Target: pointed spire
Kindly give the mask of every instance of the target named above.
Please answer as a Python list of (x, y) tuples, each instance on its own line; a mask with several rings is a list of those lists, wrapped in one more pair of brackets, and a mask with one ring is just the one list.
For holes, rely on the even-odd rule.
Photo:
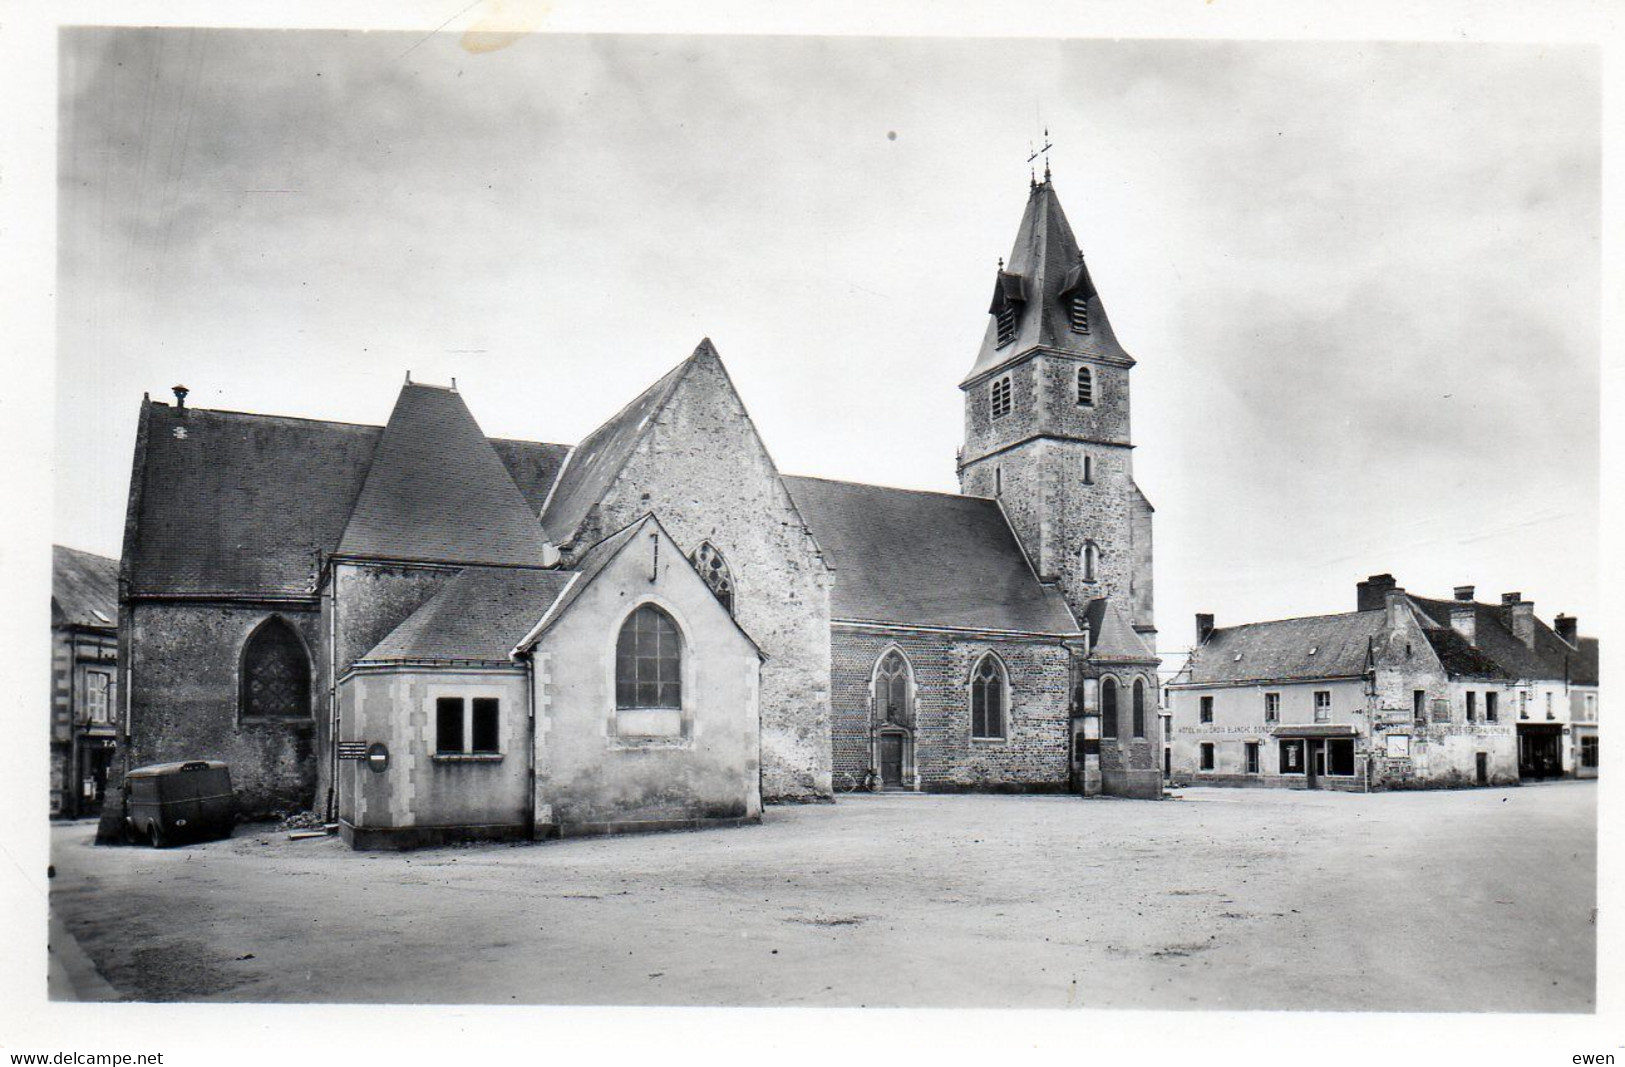
[[(986, 335), (968, 381), (1037, 347), (1128, 365), (1134, 362), (1118, 344), (1076, 240), (1051, 182), (1033, 183), (1009, 258), (999, 269)], [(1002, 314), (1010, 322), (1012, 310), (1014, 330), (1002, 340), (996, 318)], [(1072, 314), (1074, 298), (1086, 303), (1076, 320)], [(1074, 321), (1087, 322), (1087, 333), (1074, 328)]]

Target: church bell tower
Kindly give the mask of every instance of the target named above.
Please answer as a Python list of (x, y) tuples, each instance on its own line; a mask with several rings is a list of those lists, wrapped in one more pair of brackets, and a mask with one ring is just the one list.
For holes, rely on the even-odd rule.
[(1153, 648), (1151, 506), (1133, 480), (1129, 374), (1136, 363), (1119, 344), (1046, 169), (1044, 180), (1033, 182), (1008, 262), (1000, 261), (989, 309), (990, 320), (973, 368), (961, 384), (965, 407), (965, 437), (958, 461), (961, 493), (998, 499), (1042, 580), (1056, 582), (1079, 620), (1099, 614), (1097, 601), (1109, 601), (1149, 646)]

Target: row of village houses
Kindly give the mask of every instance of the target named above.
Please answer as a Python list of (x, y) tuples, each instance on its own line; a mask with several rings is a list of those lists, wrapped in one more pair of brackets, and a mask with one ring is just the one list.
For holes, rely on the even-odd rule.
[(1472, 585), (1457, 586), (1450, 601), (1409, 594), (1387, 573), (1358, 582), (1355, 611), (1221, 627), (1210, 614), (1197, 615), (1195, 646), (1183, 667), (1165, 687), (1163, 771), (1173, 780), (1194, 784), (1359, 790), (1508, 784), (1559, 777), (1598, 776), (1598, 639), (1579, 635), (1576, 617), (1559, 614), (1548, 627), (1519, 592), (1504, 593), (1497, 604), (1479, 603)]
[[(1166, 780), (1194, 784), (1354, 790), (1507, 784), (1558, 777), (1596, 778), (1599, 766), (1597, 638), (1579, 636), (1575, 617), (1560, 614), (1549, 627), (1519, 593), (1504, 593), (1499, 604), (1479, 603), (1473, 586), (1456, 587), (1453, 601), (1411, 596), (1385, 573), (1358, 583), (1356, 611), (1222, 627), (1207, 613), (1197, 617), (1195, 649), (1163, 692), (1163, 770)], [(52, 609), (53, 650), (51, 813), (64, 818), (97, 814), (114, 766), (117, 737), (117, 561), (58, 545), (54, 550)]]

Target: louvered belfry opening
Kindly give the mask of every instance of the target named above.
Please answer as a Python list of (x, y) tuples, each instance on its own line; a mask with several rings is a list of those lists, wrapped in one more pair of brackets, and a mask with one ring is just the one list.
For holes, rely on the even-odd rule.
[(249, 638), (244, 648), (241, 677), (240, 717), (257, 719), (308, 719), (311, 715), (311, 673), (309, 659), (302, 642), (291, 626), (279, 617), (273, 617), (260, 625)]

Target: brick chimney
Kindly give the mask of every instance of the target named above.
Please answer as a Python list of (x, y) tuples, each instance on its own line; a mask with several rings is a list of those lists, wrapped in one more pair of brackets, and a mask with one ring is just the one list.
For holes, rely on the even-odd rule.
[(1535, 640), (1534, 615), (1534, 606), (1532, 601), (1525, 601), (1519, 592), (1510, 592), (1502, 594), (1502, 610), (1504, 623), (1514, 636), (1529, 648), (1533, 649)]
[(1455, 601), (1452, 605), (1450, 613), (1450, 625), (1468, 644), (1476, 646), (1476, 605), (1474, 601), (1475, 588), (1472, 584), (1454, 587)]
[(1210, 613), (1197, 613), (1195, 617), (1196, 621), (1196, 637), (1198, 645), (1204, 644), (1215, 628), (1215, 616)]
[(1357, 611), (1365, 611), (1381, 609), (1385, 604), (1386, 593), (1396, 587), (1395, 578), (1390, 574), (1380, 574), (1371, 576), (1357, 584)]
[(1565, 614), (1559, 614), (1554, 620), (1554, 629), (1558, 636), (1571, 646), (1578, 647), (1577, 617)]

